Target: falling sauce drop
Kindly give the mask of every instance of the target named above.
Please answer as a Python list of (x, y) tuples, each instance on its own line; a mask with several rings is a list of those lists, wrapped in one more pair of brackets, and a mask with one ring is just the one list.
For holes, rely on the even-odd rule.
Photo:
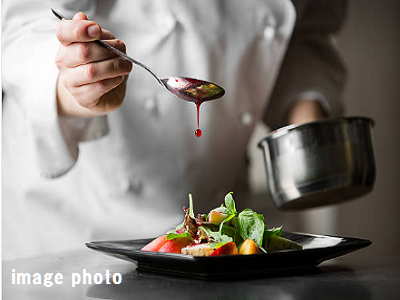
[(195, 130), (195, 136), (199, 138), (200, 136), (201, 138), (202, 133), (201, 128), (200, 130), (199, 128)]
[(197, 110), (197, 127), (198, 127), (195, 131), (195, 136), (199, 138), (200, 136), (201, 138), (202, 133), (201, 129), (199, 127), (199, 118), (200, 106), (202, 103), (202, 101), (198, 101), (196, 102)]

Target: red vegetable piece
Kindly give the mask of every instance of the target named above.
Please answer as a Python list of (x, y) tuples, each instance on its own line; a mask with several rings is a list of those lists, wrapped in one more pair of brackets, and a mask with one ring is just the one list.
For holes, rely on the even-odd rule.
[(213, 252), (209, 255), (211, 256), (226, 255), (236, 255), (238, 254), (238, 250), (236, 244), (232, 241), (233, 242), (229, 242), (218, 248)]
[(171, 253), (181, 253), (181, 249), (189, 245), (192, 241), (193, 240), (189, 237), (181, 237), (173, 239), (167, 241), (158, 251), (158, 252)]
[(166, 238), (166, 234), (155, 239), (146, 245), (141, 249), (141, 251), (158, 252), (161, 247), (167, 242)]

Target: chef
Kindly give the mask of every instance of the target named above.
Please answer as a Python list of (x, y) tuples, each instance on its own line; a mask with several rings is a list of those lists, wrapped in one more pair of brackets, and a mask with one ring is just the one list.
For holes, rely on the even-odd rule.
[[(344, 11), (344, 1), (314, 0), (293, 1), (287, 0), (213, 0), (191, 1), (176, 0), (58, 1), (56, 5), (51, 1), (3, 0), (2, 73), (3, 89), (2, 172), (2, 217), (3, 259), (7, 259), (68, 250), (84, 246), (85, 242), (98, 239), (130, 239), (157, 236), (182, 221), (182, 207), (187, 205), (189, 192), (193, 195), (196, 212), (204, 212), (221, 204), (226, 193), (232, 190), (239, 198), (247, 192), (246, 151), (250, 137), (257, 123), (264, 122), (272, 129), (291, 123), (298, 123), (341, 114), (340, 96), (344, 80), (344, 68), (334, 46), (332, 35), (339, 27)], [(111, 52), (93, 43), (98, 38), (102, 39), (152, 68), (161, 77), (174, 75), (204, 79), (224, 87), (226, 91), (224, 98), (201, 105), (200, 124), (203, 134), (199, 139), (192, 134), (197, 125), (195, 104), (178, 99), (161, 87), (149, 73), (117, 57)], [(50, 11), (51, 4), (70, 19), (59, 22)]]

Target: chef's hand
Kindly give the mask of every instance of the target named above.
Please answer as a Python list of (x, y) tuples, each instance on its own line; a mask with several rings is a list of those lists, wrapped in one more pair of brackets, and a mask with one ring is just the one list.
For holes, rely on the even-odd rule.
[(322, 107), (319, 102), (314, 99), (304, 98), (305, 99), (300, 99), (292, 105), (287, 116), (287, 124), (300, 124), (314, 121), (322, 119), (327, 117)]
[(57, 84), (57, 100), (58, 114), (64, 116), (75, 116), (88, 117), (106, 114), (116, 109), (122, 104), (125, 94), (127, 76), (132, 68), (132, 64), (128, 61), (121, 59), (111, 51), (91, 41), (101, 39), (125, 53), (126, 48), (124, 43), (116, 39), (110, 31), (102, 29), (97, 23), (87, 20), (87, 16), (83, 13), (77, 13), (72, 20), (64, 20), (59, 23), (56, 30), (56, 35), (61, 44), (56, 57), (56, 64), (59, 70), (59, 74)]

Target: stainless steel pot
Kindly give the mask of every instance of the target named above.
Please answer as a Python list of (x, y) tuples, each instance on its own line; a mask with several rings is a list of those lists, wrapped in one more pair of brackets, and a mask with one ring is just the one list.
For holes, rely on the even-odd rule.
[(370, 129), (374, 124), (372, 119), (361, 117), (348, 117), (344, 118), (324, 120), (298, 125), (287, 126), (272, 132), (259, 142), (258, 146), (263, 150), (269, 191), (277, 207), (281, 209), (300, 209), (332, 204), (359, 197), (371, 191), (375, 180), (376, 171)]

